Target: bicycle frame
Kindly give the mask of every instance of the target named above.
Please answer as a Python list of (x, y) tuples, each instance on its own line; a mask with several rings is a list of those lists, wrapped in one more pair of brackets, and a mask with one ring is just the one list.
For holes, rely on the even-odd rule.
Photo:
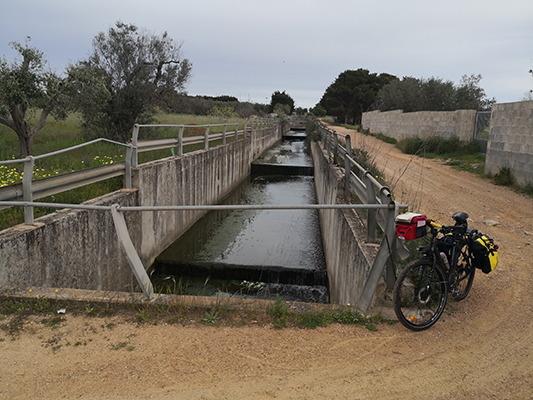
[[(456, 280), (454, 275), (456, 271), (460, 255), (462, 254), (465, 260), (469, 261), (470, 255), (466, 253), (468, 250), (468, 245), (472, 234), (476, 230), (469, 229), (465, 226), (445, 226), (438, 224), (431, 220), (428, 220), (428, 223), (431, 227), (432, 238), (429, 247), (425, 248), (419, 247), (416, 249), (424, 252), (422, 257), (432, 260), (434, 270), (437, 261), (447, 274), (447, 290), (450, 291), (460, 282), (469, 276), (466, 276), (460, 279)], [(442, 258), (441, 253), (444, 253), (446, 259)], [(439, 233), (443, 233), (443, 237), (439, 238)], [(447, 250), (445, 246), (451, 246)], [(440, 244), (443, 248), (439, 248)], [(473, 268), (471, 265), (469, 268)]]

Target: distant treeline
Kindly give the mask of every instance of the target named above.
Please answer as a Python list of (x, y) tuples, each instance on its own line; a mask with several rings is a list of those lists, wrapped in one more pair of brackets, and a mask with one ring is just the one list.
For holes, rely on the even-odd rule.
[(232, 107), (235, 112), (242, 118), (248, 118), (253, 115), (263, 116), (269, 113), (269, 105), (249, 102), (241, 102), (235, 97), (226, 95), (213, 97), (211, 96), (191, 96), (184, 94), (176, 94), (165, 101), (158, 104), (163, 111), (170, 113), (186, 114), (201, 115), (205, 115), (216, 106)]

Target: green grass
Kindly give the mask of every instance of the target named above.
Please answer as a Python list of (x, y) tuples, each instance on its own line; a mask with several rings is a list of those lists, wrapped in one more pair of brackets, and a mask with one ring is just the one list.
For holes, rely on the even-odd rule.
[[(16, 340), (22, 331), (30, 329), (30, 322), (36, 323), (45, 328), (53, 330), (61, 326), (71, 316), (77, 316), (96, 321), (102, 330), (113, 329), (116, 321), (120, 320), (137, 325), (180, 324), (185, 326), (200, 324), (216, 327), (225, 326), (235, 327), (252, 326), (270, 326), (276, 329), (296, 328), (301, 329), (314, 329), (318, 327), (326, 327), (334, 323), (360, 326), (373, 331), (382, 323), (391, 324), (395, 322), (386, 319), (380, 314), (372, 316), (363, 315), (352, 307), (295, 303), (284, 302), (280, 297), (266, 307), (247, 303), (232, 306), (223, 299), (218, 300), (215, 305), (185, 304), (178, 296), (169, 303), (139, 303), (89, 302), (81, 300), (64, 299), (59, 296), (54, 299), (19, 298), (2, 295), (0, 299), (0, 335), (5, 334)], [(75, 347), (87, 344), (75, 339), (73, 342)], [(121, 344), (112, 346), (114, 351), (128, 346)], [(66, 309), (66, 315), (56, 314), (58, 309)], [(100, 319), (114, 316), (114, 323)], [(98, 331), (93, 327), (93, 332)], [(0, 336), (0, 341), (5, 338)]]
[(449, 165), (456, 169), (470, 172), (482, 176), (484, 175), (485, 163), (485, 156), (479, 153), (477, 147), (474, 143), (466, 143), (462, 142), (456, 137), (446, 139), (437, 136), (433, 136), (423, 140), (419, 137), (403, 139), (399, 141), (396, 145), (401, 151), (407, 154), (413, 154), (420, 157), (431, 158), (438, 158), (444, 160), (446, 165)]

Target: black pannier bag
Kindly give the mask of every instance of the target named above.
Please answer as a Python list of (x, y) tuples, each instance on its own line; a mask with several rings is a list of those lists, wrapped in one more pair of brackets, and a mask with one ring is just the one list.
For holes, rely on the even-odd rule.
[(498, 261), (498, 246), (493, 243), (495, 242), (486, 235), (480, 233), (475, 236), (470, 248), (470, 252), (472, 256), (472, 262), (475, 267), (482, 270), (486, 275), (496, 268)]

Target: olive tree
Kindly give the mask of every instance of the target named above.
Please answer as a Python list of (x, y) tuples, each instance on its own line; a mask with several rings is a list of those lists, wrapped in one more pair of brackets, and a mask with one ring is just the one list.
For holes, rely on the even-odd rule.
[(126, 24), (119, 21), (106, 32), (100, 32), (92, 41), (93, 48), (88, 58), (79, 62), (73, 69), (80, 73), (84, 70), (96, 71), (104, 80), (110, 98), (103, 107), (94, 107), (98, 102), (92, 102), (90, 94), (80, 106), (86, 131), (92, 136), (102, 136), (118, 139), (128, 139), (134, 124), (147, 122), (153, 114), (154, 106), (163, 102), (175, 95), (185, 93), (185, 87), (191, 77), (192, 64), (181, 56), (181, 44), (176, 43), (165, 33), (158, 35), (142, 30), (133, 24)]
[[(9, 62), (3, 57), (0, 61), (0, 123), (5, 125), (14, 131), (17, 135), (19, 140), (18, 147), (18, 154), (20, 158), (31, 154), (34, 138), (45, 125), (48, 117), (52, 115), (60, 119), (65, 118), (67, 112), (69, 79), (61, 77), (47, 68), (43, 53), (34, 47), (28, 46), (29, 36), (25, 45), (15, 42), (10, 43), (11, 47), (18, 52), (21, 58)], [(33, 124), (34, 116), (35, 111), (38, 119)]]
[(495, 100), (487, 98), (484, 91), (479, 85), (482, 75), (464, 75), (458, 86), (450, 81), (445, 81), (439, 78), (419, 79), (412, 77), (405, 77), (401, 80), (395, 80), (383, 87), (379, 92), (373, 108), (385, 111), (401, 109), (405, 112), (426, 111), (452, 111), (460, 109), (468, 109), (481, 111), (490, 109)]

